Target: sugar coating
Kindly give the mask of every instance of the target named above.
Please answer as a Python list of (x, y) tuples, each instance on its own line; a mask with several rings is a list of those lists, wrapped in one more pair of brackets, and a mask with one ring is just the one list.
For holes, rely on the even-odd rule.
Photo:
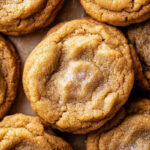
[(52, 29), (41, 43), (36, 47), (28, 58), (25, 65), (23, 79), (24, 88), (27, 96), (31, 103), (33, 109), (43, 120), (59, 130), (76, 133), (86, 133), (100, 127), (115, 114), (118, 110), (127, 100), (130, 92), (132, 88), (134, 79), (133, 74), (132, 61), (130, 53), (130, 48), (125, 38), (120, 31), (115, 28), (96, 22), (90, 19), (82, 19), (68, 22), (63, 24), (57, 28), (57, 26)]

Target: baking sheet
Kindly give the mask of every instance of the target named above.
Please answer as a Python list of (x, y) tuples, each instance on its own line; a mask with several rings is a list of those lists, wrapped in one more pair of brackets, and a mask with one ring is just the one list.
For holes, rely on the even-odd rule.
[[(8, 37), (12, 42), (16, 48), (21, 58), (22, 63), (21, 66), (22, 71), (23, 71), (23, 67), (26, 59), (30, 53), (34, 48), (41, 40), (47, 32), (49, 29), (49, 28), (53, 26), (59, 22), (66, 21), (82, 17), (86, 16), (86, 15), (81, 5), (80, 4), (79, 0), (66, 0), (64, 6), (57, 16), (54, 23), (48, 28), (38, 31), (38, 32), (23, 36), (17, 37), (12, 37), (10, 36)], [(9, 113), (10, 114), (19, 113), (23, 113), (29, 115), (35, 115), (30, 106), (30, 103), (28, 102), (23, 90), (21, 79), (20, 81), (19, 88), (18, 90), (17, 97)], [(86, 136), (84, 135), (74, 135), (66, 133), (61, 133), (57, 131), (56, 132), (57, 134), (61, 136), (67, 141), (71, 144), (74, 149), (75, 150), (85, 150), (85, 142)]]

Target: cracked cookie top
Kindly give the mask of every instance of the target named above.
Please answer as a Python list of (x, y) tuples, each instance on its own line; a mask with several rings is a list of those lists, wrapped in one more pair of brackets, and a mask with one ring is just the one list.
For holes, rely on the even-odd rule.
[(38, 29), (49, 25), (54, 19), (58, 11), (59, 11), (63, 4), (64, 0), (19, 0), (4, 0), (0, 1), (0, 32), (2, 32), (9, 35), (17, 35), (26, 34), (34, 31)]
[(31, 103), (33, 109), (45, 122), (49, 123), (54, 127), (60, 130), (75, 133), (86, 133), (102, 126), (106, 121), (110, 119), (127, 100), (133, 85), (134, 76), (133, 78), (132, 60), (130, 53), (130, 49), (125, 38), (122, 33), (115, 28), (102, 24), (90, 19), (86, 18), (79, 20), (75, 20), (57, 25), (56, 27), (52, 28), (44, 39), (33, 51), (28, 58), (25, 64), (23, 79), (24, 88), (27, 96)]
[(14, 100), (15, 99), (17, 87), (19, 79), (20, 71), (20, 61), (19, 57), (16, 53), (12, 45), (6, 40), (1, 36), (0, 37), (0, 118), (2, 118), (9, 108)]
[[(122, 121), (118, 122), (118, 125), (114, 124), (114, 127), (110, 128), (108, 128), (111, 125), (107, 125), (107, 129), (105, 127), (103, 131), (101, 131), (101, 130), (89, 135), (88, 137), (87, 144), (87, 150), (127, 150), (131, 149), (142, 150), (140, 149), (149, 150), (150, 148), (150, 100), (146, 99), (141, 99), (141, 100), (133, 102), (129, 105), (126, 108), (126, 117), (122, 117)], [(117, 115), (116, 118), (114, 118), (112, 122), (116, 122), (119, 118)]]
[(139, 82), (138, 87), (150, 91), (150, 21), (147, 21), (147, 22), (129, 27), (127, 31), (127, 34), (130, 41), (135, 47), (135, 49), (141, 63), (142, 68), (141, 70), (141, 74), (143, 74), (139, 76)]
[(14, 115), (5, 117), (0, 123), (0, 149), (3, 150), (57, 150), (55, 149), (64, 150), (72, 150), (72, 149), (68, 143), (67, 143), (62, 139), (54, 135), (54, 134), (51, 130), (47, 131), (46, 131), (41, 123), (40, 119), (38, 117), (34, 117), (28, 116), (21, 114), (16, 114)]
[(141, 22), (149, 18), (150, 18), (150, 0), (121, 0), (123, 1), (119, 0), (80, 0), (85, 10), (90, 16), (99, 21), (114, 25), (119, 26), (124, 26), (129, 25), (135, 23)]

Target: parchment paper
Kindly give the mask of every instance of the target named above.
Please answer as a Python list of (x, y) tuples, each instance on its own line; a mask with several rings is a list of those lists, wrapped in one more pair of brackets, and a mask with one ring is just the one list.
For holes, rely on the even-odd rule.
[[(38, 31), (38, 32), (23, 36), (19, 37), (8, 37), (12, 42), (16, 48), (21, 58), (22, 63), (21, 67), (23, 71), (24, 62), (30, 53), (34, 48), (41, 40), (49, 29), (49, 28), (53, 26), (59, 22), (66, 21), (82, 17), (86, 16), (86, 15), (81, 5), (80, 4), (79, 0), (66, 0), (64, 6), (60, 12), (57, 16), (54, 23), (48, 28)], [(30, 106), (30, 103), (28, 102), (23, 90), (22, 85), (22, 78), (20, 81), (19, 88), (18, 92), (17, 97), (9, 113), (10, 114), (19, 113), (23, 113), (29, 115), (35, 115)], [(66, 133), (61, 133), (57, 131), (56, 132), (57, 134), (61, 136), (71, 144), (74, 149), (75, 150), (85, 150), (85, 142), (86, 136), (84, 135), (74, 135)]]

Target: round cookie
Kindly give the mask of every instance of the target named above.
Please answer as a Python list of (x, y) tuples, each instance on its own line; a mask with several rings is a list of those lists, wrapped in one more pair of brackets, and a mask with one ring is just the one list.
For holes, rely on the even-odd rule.
[(19, 80), (20, 72), (20, 60), (18, 54), (16, 53), (14, 48), (9, 41), (5, 40), (1, 35), (0, 37), (0, 119), (2, 118), (10, 107), (14, 100), (16, 96), (16, 93)]
[(38, 117), (34, 117), (28, 116), (21, 114), (16, 114), (14, 115), (5, 117), (0, 123), (0, 146), (1, 150), (34, 150), (60, 150), (72, 150), (72, 149), (68, 143), (67, 143), (62, 139), (56, 136), (55, 135), (51, 130), (47, 131), (46, 131), (41, 123), (40, 119)]
[(63, 6), (64, 0), (34, 0), (36, 1), (30, 0), (6, 0), (2, 0), (4, 1), (0, 1), (0, 32), (2, 32), (6, 34), (16, 36), (24, 34), (30, 33), (44, 27), (48, 26), (54, 19), (57, 13), (61, 8)]
[(132, 66), (132, 61), (130, 53), (130, 48), (126, 39), (120, 31), (113, 27), (105, 25), (85, 17), (84, 19), (69, 21), (71, 22), (62, 23), (51, 29), (42, 42), (32, 51), (25, 64), (23, 76), (23, 84), (25, 92), (31, 104), (34, 111), (46, 122), (52, 125), (53, 127), (63, 131), (71, 132), (77, 134), (84, 134), (99, 128), (104, 125), (104, 123), (111, 119), (120, 108), (127, 100), (133, 85), (134, 79), (134, 74)]
[(117, 26), (126, 26), (134, 23), (138, 23), (150, 18), (150, 0), (121, 0), (123, 1), (119, 0), (80, 0), (81, 3), (87, 13), (88, 14), (95, 19), (99, 21)]
[[(112, 125), (110, 129), (110, 124), (106, 124), (105, 128), (89, 135), (87, 141), (87, 150), (123, 150), (136, 149), (141, 150), (141, 149), (145, 150), (149, 150), (150, 148), (150, 121), (150, 100), (146, 99), (142, 99), (139, 101), (137, 101), (130, 104), (126, 109), (126, 117), (122, 115), (122, 121), (118, 122), (119, 118), (121, 114), (117, 116), (111, 121)], [(114, 122), (116, 122), (119, 124), (114, 124)], [(124, 121), (123, 117), (125, 117)]]
[[(142, 89), (150, 91), (150, 20), (144, 23), (140, 24), (139, 24), (129, 27), (128, 31), (127, 29), (127, 34), (130, 41), (134, 46), (137, 54), (139, 58), (140, 62), (138, 61), (135, 61), (136, 64), (139, 64), (138, 66), (139, 70), (140, 70), (137, 77), (138, 83), (138, 87)], [(140, 64), (138, 63), (142, 63)]]

